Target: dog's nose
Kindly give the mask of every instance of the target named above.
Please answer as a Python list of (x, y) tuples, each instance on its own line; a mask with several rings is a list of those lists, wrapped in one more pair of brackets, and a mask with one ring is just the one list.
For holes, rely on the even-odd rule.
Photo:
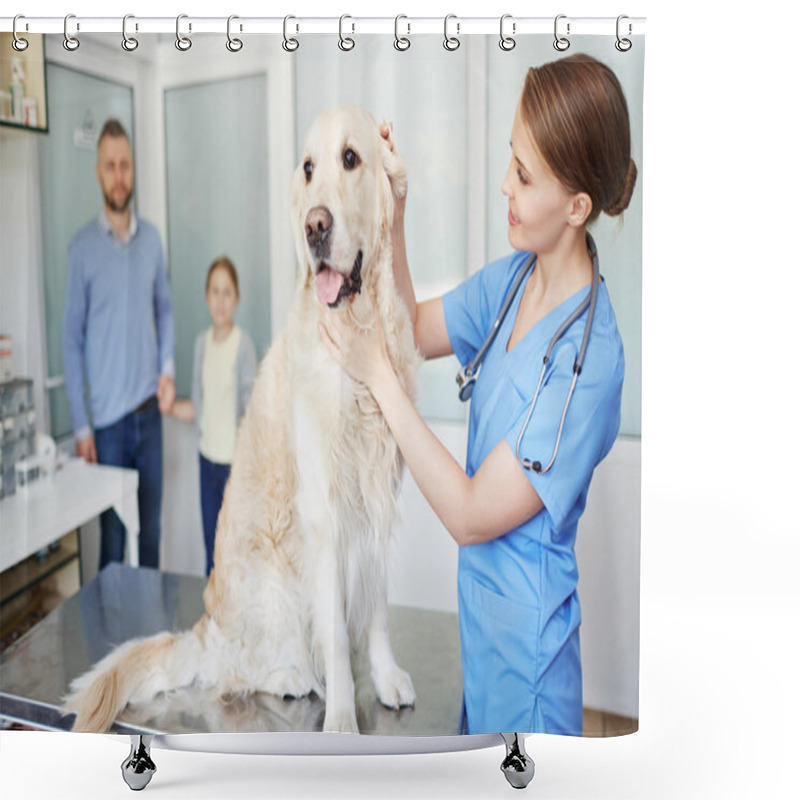
[(308, 214), (306, 218), (305, 227), (307, 239), (309, 246), (319, 253), (325, 244), (332, 227), (333, 219), (328, 209), (323, 206), (319, 206), (312, 209)]

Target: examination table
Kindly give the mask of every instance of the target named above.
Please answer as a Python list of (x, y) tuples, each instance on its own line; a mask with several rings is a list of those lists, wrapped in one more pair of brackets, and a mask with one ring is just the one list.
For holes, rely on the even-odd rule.
[[(150, 754), (150, 746), (211, 752), (306, 754), (410, 753), (476, 749), (506, 741), (507, 756), (501, 767), (512, 785), (525, 786), (533, 774), (533, 763), (525, 753), (523, 736), (515, 734), (461, 736), (462, 694), (457, 614), (404, 607), (389, 607), (389, 628), (397, 662), (412, 675), (417, 696), (415, 707), (393, 711), (382, 706), (376, 698), (365, 653), (353, 656), (360, 736), (322, 733), (325, 703), (315, 695), (292, 700), (261, 693), (218, 701), (212, 692), (191, 688), (180, 690), (144, 706), (125, 709), (110, 731), (131, 736), (131, 754), (123, 763), (123, 776), (132, 788), (145, 788), (155, 770)], [(0, 718), (39, 730), (70, 730), (74, 717), (60, 714), (59, 704), (73, 679), (87, 670), (120, 642), (166, 630), (188, 630), (204, 613), (202, 595), (206, 579), (113, 563), (106, 568), (0, 656)]]

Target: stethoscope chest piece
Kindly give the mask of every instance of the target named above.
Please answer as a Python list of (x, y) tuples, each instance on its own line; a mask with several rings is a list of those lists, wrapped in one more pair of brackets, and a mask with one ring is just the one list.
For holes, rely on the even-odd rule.
[(477, 371), (472, 372), (467, 366), (457, 373), (456, 378), (459, 394), (459, 399), (463, 402), (468, 401), (472, 396), (477, 378)]

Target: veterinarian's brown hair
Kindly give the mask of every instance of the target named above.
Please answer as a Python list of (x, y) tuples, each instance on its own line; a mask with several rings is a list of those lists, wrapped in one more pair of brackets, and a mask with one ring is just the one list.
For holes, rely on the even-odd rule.
[(610, 216), (620, 215), (629, 204), (637, 176), (637, 167), (631, 158), (630, 127), (627, 105), (620, 83), (611, 69), (589, 55), (577, 54), (528, 70), (520, 102), (520, 114), (537, 149), (558, 180), (570, 191), (587, 193), (592, 200), (592, 210), (587, 222), (591, 222), (603, 211)]
[(208, 270), (205, 287), (205, 293), (208, 294), (212, 273), (217, 269), (224, 269), (228, 274), (234, 286), (237, 298), (240, 296), (237, 272), (231, 260), (226, 256), (221, 256), (214, 261)]

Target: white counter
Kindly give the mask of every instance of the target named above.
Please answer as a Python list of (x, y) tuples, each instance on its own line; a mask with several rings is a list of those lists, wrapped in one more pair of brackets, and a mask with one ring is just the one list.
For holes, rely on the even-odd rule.
[(51, 478), (40, 479), (0, 501), (0, 572), (18, 563), (67, 533), (94, 518), (107, 509), (114, 508), (126, 528), (127, 562), (133, 566), (138, 566), (139, 515), (138, 510), (138, 471), (87, 463), (80, 459), (73, 459)]

